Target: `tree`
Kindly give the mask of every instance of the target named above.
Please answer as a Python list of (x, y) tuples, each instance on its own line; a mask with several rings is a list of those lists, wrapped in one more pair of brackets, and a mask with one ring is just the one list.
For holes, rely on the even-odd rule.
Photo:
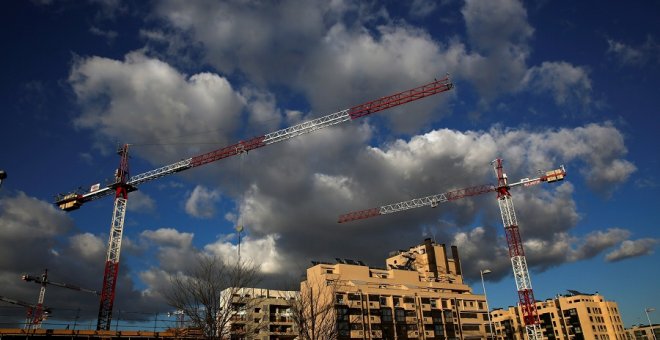
[(206, 339), (223, 339), (228, 338), (251, 339), (263, 324), (262, 320), (256, 321), (252, 318), (255, 306), (259, 304), (259, 298), (246, 293), (246, 287), (254, 287), (259, 281), (258, 267), (250, 263), (244, 262), (233, 265), (226, 265), (219, 257), (200, 255), (196, 265), (186, 272), (180, 272), (170, 277), (170, 287), (164, 294), (169, 305), (182, 312), (192, 328), (200, 330)]
[(300, 294), (296, 296), (292, 303), (291, 309), (294, 323), (299, 332), (299, 339), (304, 340), (337, 340), (339, 334), (337, 325), (338, 317), (341, 317), (335, 308), (334, 301), (338, 286), (339, 280), (318, 282), (311, 282), (307, 280), (302, 282), (300, 286), (301, 287)]

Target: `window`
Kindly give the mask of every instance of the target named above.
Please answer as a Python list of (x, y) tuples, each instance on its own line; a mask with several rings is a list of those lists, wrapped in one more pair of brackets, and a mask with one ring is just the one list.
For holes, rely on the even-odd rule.
[(386, 308), (382, 308), (381, 311), (382, 321), (385, 322), (392, 322), (392, 313), (391, 309)]
[(395, 312), (395, 318), (397, 322), (404, 322), (405, 320), (405, 310), (401, 309), (396, 309)]
[(348, 312), (348, 308), (344, 307), (340, 307), (336, 309), (337, 313), (337, 320), (340, 321), (348, 321), (349, 319)]
[(349, 336), (350, 332), (349, 331), (349, 324), (346, 322), (338, 322), (337, 325), (338, 332), (340, 336)]
[(353, 301), (357, 301), (361, 300), (361, 296), (359, 294), (349, 293), (348, 296), (348, 300)]

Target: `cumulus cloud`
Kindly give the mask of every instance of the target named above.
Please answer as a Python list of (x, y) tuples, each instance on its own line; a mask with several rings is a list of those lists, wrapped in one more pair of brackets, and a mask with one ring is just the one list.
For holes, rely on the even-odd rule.
[[(200, 73), (188, 77), (167, 64), (156, 59), (152, 59), (139, 52), (131, 52), (121, 61), (98, 57), (78, 58), (69, 75), (69, 81), (84, 111), (74, 122), (77, 127), (94, 130), (102, 141), (118, 139), (136, 144), (145, 143), (163, 143), (174, 144), (184, 142), (188, 143), (213, 141), (223, 143), (229, 140), (227, 133), (233, 132), (239, 122), (240, 113), (244, 105), (244, 100), (232, 87), (226, 79), (212, 73)], [(161, 164), (180, 157), (181, 152), (173, 146), (164, 146), (160, 152), (153, 152), (153, 149), (135, 147), (134, 152), (148, 160)], [(213, 140), (206, 136), (201, 136), (200, 131), (214, 131)]]
[(606, 255), (605, 259), (610, 262), (615, 262), (620, 261), (631, 258), (641, 256), (653, 254), (655, 246), (660, 242), (657, 239), (645, 238), (644, 239), (632, 240), (626, 240), (622, 242), (619, 247)]
[(180, 248), (190, 248), (194, 234), (190, 233), (182, 233), (173, 228), (161, 228), (156, 230), (146, 230), (141, 233), (141, 237), (143, 237), (156, 243), (162, 246), (172, 246)]
[(154, 212), (156, 209), (156, 203), (154, 199), (148, 195), (140, 191), (136, 191), (131, 193), (129, 202), (127, 205), (127, 210), (133, 212)]
[(209, 189), (199, 185), (192, 191), (185, 204), (185, 211), (190, 215), (197, 218), (210, 218), (214, 216), (216, 212), (215, 204), (220, 200), (220, 191)]
[(536, 66), (529, 69), (526, 74), (520, 85), (523, 89), (540, 94), (549, 93), (553, 95), (555, 101), (559, 106), (573, 102), (587, 108), (591, 102), (591, 81), (586, 70), (582, 67), (574, 66), (566, 62), (543, 62), (540, 66)]
[[(491, 253), (506, 253), (506, 243), (497, 232), (501, 226), (501, 219), (493, 198), (486, 195), (446, 203), (435, 209), (419, 209), (347, 224), (335, 224), (339, 214), (495, 181), (489, 161), (502, 156), (510, 180), (536, 176), (538, 169), (549, 170), (566, 163), (568, 174), (568, 182), (515, 190), (514, 201), (520, 220), (522, 237), (530, 247), (530, 265), (540, 271), (564, 263), (592, 257), (628, 238), (622, 230), (581, 237), (572, 236), (573, 229), (579, 224), (581, 217), (573, 198), (575, 188), (570, 179), (582, 173), (595, 190), (605, 194), (628, 179), (635, 167), (627, 160), (623, 134), (609, 122), (572, 128), (540, 130), (493, 128), (487, 131), (461, 131), (442, 129), (376, 146), (360, 146), (349, 139), (335, 138), (334, 149), (320, 155), (315, 150), (324, 147), (323, 136), (312, 135), (303, 143), (285, 143), (277, 150), (248, 158), (249, 162), (269, 165), (249, 174), (252, 183), (239, 200), (239, 218), (257, 240), (277, 234), (277, 249), (288, 249), (284, 254), (288, 259), (335, 258), (339, 248), (344, 257), (359, 257), (374, 265), (380, 265), (389, 251), (418, 243), (421, 237), (433, 234), (438, 239), (450, 240), (460, 244), (466, 265), (492, 260)], [(625, 164), (622, 171), (613, 176), (594, 169), (618, 168), (618, 164)], [(476, 223), (475, 216), (482, 216), (482, 230), (476, 234), (468, 227)], [(491, 267), (510, 265), (505, 255), (503, 262), (493, 260)], [(363, 248), (378, 249), (365, 257)], [(324, 239), (322, 244), (310, 240)], [(349, 158), (351, 162), (336, 161)], [(612, 243), (600, 242), (608, 238)]]
[[(283, 268), (283, 257), (279, 254), (283, 251), (279, 250), (276, 242), (278, 235), (268, 235), (262, 238), (258, 239), (249, 236), (242, 238), (240, 245), (240, 255), (241, 261), (250, 261), (248, 262), (259, 264), (259, 270), (263, 273), (269, 274), (280, 273)], [(209, 253), (225, 260), (226, 264), (230, 265), (236, 262), (238, 258), (238, 244), (224, 240), (219, 240), (205, 246), (204, 250)]]

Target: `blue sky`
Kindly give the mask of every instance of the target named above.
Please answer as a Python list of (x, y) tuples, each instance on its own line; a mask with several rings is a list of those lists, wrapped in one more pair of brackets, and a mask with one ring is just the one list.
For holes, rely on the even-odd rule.
[[(9, 174), (0, 191), (0, 295), (31, 301), (37, 299), (38, 289), (18, 280), (21, 273), (39, 274), (47, 266), (52, 280), (93, 288), (100, 287), (112, 208), (110, 197), (90, 202), (77, 211), (66, 214), (55, 209), (52, 196), (109, 179), (119, 161), (114, 151), (118, 143), (130, 143), (132, 175), (432, 81), (449, 73), (456, 87), (452, 91), (357, 120), (143, 184), (129, 199), (115, 308), (153, 313), (168, 311), (159, 294), (169, 274), (190, 265), (195, 253), (216, 254), (231, 262), (237, 254), (235, 224), (246, 226), (240, 254), (260, 263), (268, 288), (289, 288), (312, 259), (356, 258), (378, 267), (390, 251), (414, 246), (427, 237), (459, 247), (467, 280), (480, 293), (479, 269), (492, 269), (486, 283), (491, 307), (515, 305), (517, 297), (495, 197), (488, 195), (347, 224), (335, 223), (339, 214), (475, 185), (496, 182), (490, 161), (501, 157), (510, 179), (519, 179), (564, 164), (569, 174), (566, 182), (512, 190), (536, 299), (546, 299), (569, 289), (600, 293), (619, 304), (626, 326), (645, 322), (644, 307), (660, 307), (658, 260), (659, 189), (658, 126), (660, 51), (657, 2), (643, 1), (634, 6), (616, 2), (521, 1), (412, 1), (408, 2), (282, 1), (276, 4), (245, 1), (209, 2), (158, 1), (131, 2), (109, 1), (9, 1), (2, 12), (3, 72), (0, 95), (2, 108), (0, 168)], [(45, 301), (52, 307), (83, 309), (85, 317), (96, 318), (97, 299), (50, 288)]]

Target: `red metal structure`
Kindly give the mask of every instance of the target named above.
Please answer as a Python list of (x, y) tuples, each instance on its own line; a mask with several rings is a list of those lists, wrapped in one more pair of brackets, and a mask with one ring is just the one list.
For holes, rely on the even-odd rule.
[[(45, 318), (45, 316), (51, 313), (51, 309), (43, 305), (39, 306), (28, 303), (23, 301), (0, 296), (0, 301), (22, 306), (27, 308), (27, 315), (26, 320), (24, 325), (24, 329), (38, 329), (41, 323)], [(40, 313), (35, 313), (36, 309), (40, 309)]]
[(152, 170), (129, 178), (128, 163), (128, 145), (124, 145), (119, 149), (120, 163), (115, 173), (115, 182), (105, 187), (95, 185), (86, 193), (74, 192), (59, 196), (55, 202), (62, 210), (69, 211), (78, 209), (86, 202), (115, 193), (115, 204), (106, 259), (103, 284), (97, 327), (98, 330), (109, 330), (110, 326), (118, 272), (122, 236), (128, 193), (136, 189), (139, 184), (164, 176), (233, 156), (327, 127), (349, 121), (450, 90), (454, 87), (448, 76), (443, 78), (415, 88), (370, 101), (344, 110), (244, 141)]
[(21, 279), (27, 282), (35, 282), (41, 286), (37, 305), (28, 309), (28, 320), (26, 323), (26, 328), (39, 329), (41, 324), (41, 321), (45, 319), (45, 314), (50, 313), (50, 310), (45, 309), (43, 305), (45, 297), (46, 286), (50, 284), (56, 286), (99, 295), (101, 294), (96, 291), (83, 288), (70, 284), (51, 281), (48, 278), (48, 270), (46, 269), (40, 277), (28, 275), (22, 275)]
[(502, 218), (519, 299), (519, 303), (526, 329), (527, 338), (531, 340), (542, 339), (542, 332), (539, 324), (539, 320), (523, 247), (512, 199), (509, 191), (512, 187), (521, 186), (527, 187), (544, 182), (549, 183), (565, 179), (566, 172), (563, 166), (555, 170), (548, 171), (542, 176), (532, 179), (526, 178), (514, 183), (509, 183), (506, 175), (503, 170), (501, 159), (496, 159), (493, 163), (498, 182), (497, 185), (483, 185), (471, 187), (388, 205), (375, 208), (348, 213), (340, 216), (338, 222), (340, 223), (363, 219), (424, 206), (437, 207), (441, 203), (491, 192), (496, 192)]

